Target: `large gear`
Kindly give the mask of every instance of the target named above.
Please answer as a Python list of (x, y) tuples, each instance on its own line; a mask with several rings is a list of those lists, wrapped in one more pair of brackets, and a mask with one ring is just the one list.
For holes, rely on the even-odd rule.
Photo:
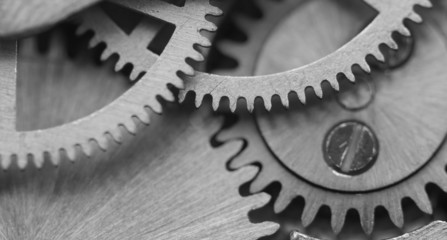
[[(123, 6), (146, 15), (165, 21), (174, 25), (175, 29), (169, 41), (160, 56), (155, 57), (153, 64), (147, 66), (145, 75), (126, 92), (110, 104), (98, 111), (88, 116), (73, 122), (48, 129), (20, 132), (15, 129), (15, 104), (16, 78), (15, 74), (16, 50), (14, 42), (1, 42), (1, 61), (3, 72), (1, 94), (2, 106), (0, 110), (2, 116), (0, 124), (1, 128), (0, 134), (2, 139), (0, 149), (2, 168), (8, 168), (15, 158), (17, 163), (23, 169), (32, 158), (36, 166), (42, 165), (45, 155), (50, 154), (53, 163), (57, 164), (64, 151), (71, 160), (75, 158), (80, 147), (86, 155), (91, 155), (95, 147), (92, 142), (96, 142), (101, 149), (106, 149), (108, 142), (112, 139), (121, 142), (122, 127), (135, 134), (138, 121), (149, 124), (149, 111), (160, 113), (162, 109), (158, 99), (159, 96), (171, 102), (175, 99), (167, 85), (172, 85), (182, 89), (183, 83), (179, 76), (180, 74), (193, 75), (195, 70), (185, 61), (189, 59), (201, 61), (202, 57), (193, 47), (197, 45), (209, 46), (210, 42), (199, 33), (203, 30), (213, 31), (216, 27), (205, 19), (206, 15), (220, 14), (219, 10), (212, 6), (205, 0), (188, 1), (182, 8), (162, 1), (144, 1), (132, 0), (118, 3)], [(155, 55), (147, 52), (149, 56)], [(112, 31), (114, 29), (102, 29)]]
[[(385, 58), (379, 47), (386, 45), (393, 49), (398, 47), (392, 35), (395, 31), (405, 36), (409, 36), (410, 32), (404, 24), (404, 20), (409, 19), (415, 22), (421, 22), (422, 18), (414, 10), (415, 5), (420, 5), (426, 7), (431, 7), (431, 3), (427, 0), (401, 1), (366, 0), (365, 2), (375, 9), (378, 13), (372, 22), (362, 31), (350, 41), (334, 52), (310, 64), (280, 73), (258, 76), (223, 76), (205, 73), (197, 73), (193, 78), (187, 78), (185, 91), (181, 92), (179, 99), (183, 100), (188, 92), (195, 92), (196, 104), (200, 105), (205, 95), (211, 95), (213, 99), (213, 107), (217, 108), (222, 98), (228, 98), (231, 111), (236, 110), (238, 99), (245, 99), (247, 107), (250, 111), (254, 108), (255, 99), (262, 98), (266, 109), (270, 111), (272, 96), (279, 96), (284, 106), (289, 107), (289, 94), (294, 92), (302, 103), (306, 103), (306, 89), (311, 88), (318, 97), (323, 98), (322, 83), (327, 82), (336, 90), (340, 89), (338, 79), (345, 77), (351, 81), (356, 81), (352, 68), (357, 65), (367, 72), (371, 72), (366, 57), (373, 56), (382, 62)], [(264, 1), (258, 1), (266, 14), (273, 14), (275, 11), (266, 11), (276, 4), (298, 5), (297, 1), (287, 1), (281, 3), (268, 0)], [(304, 4), (306, 1), (298, 1)], [(260, 27), (265, 27), (261, 23)]]
[[(445, 17), (439, 22), (430, 17), (429, 23), (416, 31), (415, 47), (412, 52), (414, 56), (403, 65), (387, 71), (382, 75), (374, 72), (366, 84), (358, 88), (375, 82), (373, 100), (365, 102), (361, 108), (351, 109), (341, 104), (346, 93), (323, 102), (319, 102), (306, 107), (293, 105), (288, 111), (279, 107), (272, 113), (256, 112), (257, 127), (249, 116), (243, 116), (241, 121), (232, 129), (222, 133), (220, 140), (246, 139), (248, 147), (231, 162), (230, 166), (237, 169), (250, 164), (261, 163), (260, 171), (250, 186), (253, 193), (261, 191), (274, 182), (281, 183), (281, 189), (274, 207), (276, 213), (282, 212), (294, 199), (301, 197), (305, 199), (305, 205), (301, 218), (304, 226), (311, 224), (322, 207), (327, 205), (331, 211), (331, 224), (334, 231), (338, 234), (344, 226), (346, 213), (353, 208), (360, 214), (361, 225), (366, 233), (370, 234), (374, 227), (374, 215), (377, 207), (382, 206), (387, 210), (393, 223), (400, 228), (404, 223), (401, 201), (406, 198), (411, 198), (423, 212), (431, 214), (432, 208), (424, 187), (431, 183), (447, 191), (447, 177), (445, 170), (447, 163), (446, 147), (442, 146), (447, 131), (443, 108), (447, 107), (444, 100), (445, 78), (444, 68), (447, 63), (447, 54), (445, 37)], [(340, 173), (341, 168), (331, 168), (326, 163), (327, 159), (323, 152), (331, 127), (350, 120), (364, 124), (376, 134), (378, 143), (373, 149), (380, 152), (372, 167), (365, 172)], [(293, 57), (276, 66), (272, 63), (269, 68), (262, 57), (255, 67), (237, 71), (268, 72), (287, 67)], [(370, 154), (367, 149), (360, 154)], [(298, 55), (298, 61), (306, 56)], [(268, 57), (269, 50), (264, 49)], [(438, 13), (440, 17), (446, 13)], [(284, 49), (288, 47), (280, 44)], [(243, 54), (246, 59), (251, 58)]]
[(203, 108), (198, 111), (186, 111), (178, 105), (169, 104), (163, 116), (154, 116), (152, 126), (134, 138), (128, 134), (124, 136), (128, 141), (108, 152), (99, 152), (94, 155), (95, 162), (84, 157), (75, 162), (62, 161), (57, 169), (47, 160), (40, 169), (31, 166), (24, 170), (13, 168), (1, 175), (0, 187), (2, 191), (0, 198), (0, 234), (2, 239), (161, 239), (165, 240), (178, 239), (186, 239), (253, 240), (272, 233), (279, 227), (273, 222), (251, 223), (247, 213), (266, 204), (270, 197), (265, 194), (243, 197), (238, 193), (239, 181), (246, 181), (256, 173), (256, 169), (243, 169), (230, 173), (225, 167), (226, 161), (242, 147), (239, 143), (229, 143), (213, 149), (208, 138), (221, 127), (221, 120), (214, 117), (211, 109)]

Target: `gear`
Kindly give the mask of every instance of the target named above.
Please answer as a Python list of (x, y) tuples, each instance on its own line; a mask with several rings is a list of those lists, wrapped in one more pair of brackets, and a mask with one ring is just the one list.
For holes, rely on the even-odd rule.
[[(354, 209), (359, 213), (361, 224), (365, 232), (370, 234), (374, 227), (374, 214), (377, 207), (382, 206), (387, 210), (393, 223), (400, 228), (404, 223), (401, 202), (404, 198), (411, 198), (423, 212), (432, 213), (432, 208), (424, 187), (432, 182), (447, 192), (447, 177), (445, 170), (447, 163), (447, 148), (443, 145), (447, 130), (447, 123), (443, 115), (447, 106), (444, 100), (446, 87), (444, 83), (446, 76), (444, 69), (447, 62), (447, 52), (443, 29), (445, 17), (439, 23), (431, 20), (440, 18), (433, 17), (422, 29), (417, 28), (414, 49), (410, 50), (413, 56), (404, 64), (383, 73), (372, 72), (369, 81), (367, 76), (358, 75), (361, 80), (354, 92), (343, 92), (337, 96), (333, 95), (322, 103), (315, 98), (308, 107), (294, 105), (288, 110), (275, 108), (274, 114), (259, 111), (256, 116), (257, 128), (249, 116), (244, 116), (236, 126), (221, 135), (220, 140), (245, 139), (249, 146), (230, 163), (231, 168), (238, 168), (258, 162), (262, 167), (259, 173), (251, 184), (251, 192), (260, 192), (273, 182), (281, 182), (281, 190), (275, 202), (275, 213), (282, 212), (296, 197), (304, 197), (305, 205), (301, 218), (304, 226), (311, 224), (322, 206), (328, 206), (331, 210), (331, 225), (335, 232), (339, 233), (343, 227), (347, 210)], [(273, 68), (286, 65), (294, 58), (288, 58), (285, 64), (261, 64), (270, 60), (264, 58), (259, 64)], [(400, 50), (408, 57), (408, 49), (412, 49), (411, 45)], [(266, 67), (262, 67), (260, 71), (271, 71)], [(287, 48), (280, 40), (278, 45)], [(296, 54), (302, 58), (307, 58), (302, 54)], [(352, 106), (353, 102), (362, 106)]]
[[(435, 221), (421, 228), (411, 232), (395, 238), (389, 239), (390, 240), (409, 240), (430, 239), (438, 239), (436, 240), (443, 239), (447, 234), (447, 223), (442, 221)], [(300, 233), (297, 231), (293, 231), (290, 236), (290, 240), (318, 240), (320, 239), (313, 238)]]
[[(70, 159), (75, 159), (78, 148), (82, 149), (86, 155), (91, 155), (94, 148), (92, 141), (98, 143), (101, 149), (106, 149), (108, 142), (112, 139), (121, 143), (122, 129), (123, 125), (130, 133), (136, 133), (138, 118), (141, 122), (149, 124), (148, 110), (161, 113), (161, 105), (157, 99), (160, 96), (169, 101), (173, 101), (174, 97), (167, 87), (168, 83), (180, 88), (184, 85), (178, 75), (181, 74), (192, 75), (195, 71), (186, 63), (186, 59), (191, 58), (198, 61), (203, 57), (193, 48), (197, 44), (205, 46), (210, 44), (208, 40), (200, 35), (201, 30), (213, 31), (216, 27), (205, 19), (205, 15), (221, 13), (204, 0), (187, 1), (184, 7), (180, 7), (161, 1), (144, 1), (133, 0), (119, 3), (122, 5), (133, 10), (173, 24), (175, 28), (169, 41), (161, 54), (154, 59), (154, 63), (146, 68), (147, 73), (125, 93), (104, 108), (88, 116), (73, 122), (48, 129), (31, 131), (17, 131), (15, 127), (15, 113), (16, 79), (15, 73), (16, 55), (15, 42), (1, 42), (1, 63), (3, 67), (3, 87), (1, 88), (0, 99), (2, 103), (0, 110), (2, 117), (0, 122), (2, 139), (0, 150), (2, 158), (1, 164), (2, 168), (8, 168), (13, 160), (17, 158), (17, 164), (22, 168), (26, 167), (31, 157), (37, 167), (42, 165), (44, 157), (48, 152), (54, 164), (58, 164), (60, 158), (66, 153)], [(113, 29), (107, 29), (105, 25), (103, 29), (113, 31)], [(147, 56), (154, 56), (147, 51)]]
[(108, 152), (97, 152), (93, 161), (84, 157), (75, 162), (62, 161), (57, 169), (48, 161), (39, 170), (32, 166), (22, 171), (15, 168), (11, 169), (0, 176), (0, 187), (2, 191), (0, 198), (0, 231), (3, 239), (151, 239), (164, 240), (179, 239), (254, 240), (274, 232), (278, 228), (277, 224), (270, 222), (251, 223), (248, 218), (248, 212), (266, 204), (270, 198), (266, 193), (242, 198), (238, 191), (240, 181), (246, 181), (256, 173), (256, 169), (243, 169), (233, 172), (226, 171), (226, 161), (242, 147), (238, 142), (226, 144), (214, 149), (209, 142), (210, 138), (221, 126), (221, 121), (214, 117), (211, 109), (203, 108), (198, 111), (187, 110), (177, 105), (167, 104), (163, 116), (154, 116), (151, 127), (134, 138), (128, 134), (124, 136), (128, 141)]
[[(431, 3), (427, 0), (400, 1), (366, 0), (366, 2), (379, 13), (368, 26), (350, 41), (334, 52), (312, 63), (296, 69), (274, 74), (258, 76), (243, 76), (239, 77), (229, 76), (222, 76), (204, 73), (198, 73), (193, 77), (187, 78), (185, 91), (181, 92), (179, 99), (183, 100), (188, 92), (194, 92), (196, 96), (196, 104), (200, 105), (204, 96), (208, 94), (212, 96), (214, 109), (218, 108), (221, 98), (229, 98), (230, 108), (233, 112), (237, 106), (237, 101), (241, 98), (245, 99), (248, 109), (252, 112), (256, 98), (262, 98), (266, 109), (270, 111), (272, 97), (276, 95), (280, 97), (284, 106), (289, 107), (289, 93), (296, 93), (301, 103), (306, 103), (306, 89), (311, 88), (319, 98), (323, 97), (322, 82), (328, 82), (336, 91), (340, 88), (337, 80), (344, 76), (351, 81), (356, 81), (351, 69), (358, 64), (366, 73), (371, 71), (366, 59), (370, 55), (383, 62), (384, 57), (379, 47), (384, 44), (393, 49), (397, 49), (397, 44), (391, 35), (396, 31), (405, 36), (409, 36), (410, 32), (404, 24), (404, 19), (409, 19), (415, 22), (421, 22), (422, 18), (414, 11), (414, 5), (420, 5), (426, 7), (431, 7)], [(258, 1), (266, 14), (273, 14), (274, 11), (266, 11), (278, 2), (265, 0)], [(289, 0), (279, 4), (297, 5), (296, 1)]]

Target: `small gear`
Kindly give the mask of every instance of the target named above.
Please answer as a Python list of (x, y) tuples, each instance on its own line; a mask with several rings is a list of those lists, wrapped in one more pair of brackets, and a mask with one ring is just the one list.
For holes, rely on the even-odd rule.
[[(235, 169), (258, 162), (262, 166), (259, 173), (251, 184), (250, 192), (260, 192), (273, 182), (281, 183), (281, 189), (274, 207), (276, 213), (283, 211), (296, 197), (303, 197), (306, 203), (301, 217), (304, 227), (312, 223), (321, 207), (328, 206), (331, 211), (331, 224), (334, 232), (339, 233), (343, 228), (347, 212), (353, 208), (359, 213), (361, 225), (366, 233), (370, 234), (374, 227), (376, 207), (383, 206), (388, 212), (391, 220), (397, 227), (402, 227), (404, 223), (401, 201), (406, 198), (411, 198), (424, 213), (432, 214), (432, 207), (424, 187), (429, 184), (435, 184), (447, 192), (447, 149), (444, 142), (447, 131), (447, 124), (443, 109), (447, 109), (444, 93), (446, 89), (444, 68), (447, 63), (447, 54), (445, 34), (440, 26), (445, 25), (445, 18), (439, 22), (428, 21), (422, 28), (416, 28), (412, 56), (405, 64), (381, 73), (372, 72), (369, 80), (364, 76), (360, 77), (365, 83), (358, 83), (354, 92), (344, 92), (325, 101), (305, 106), (295, 106), (288, 110), (277, 108), (273, 114), (259, 111), (256, 116), (257, 124), (253, 124), (252, 117), (246, 116), (233, 128), (223, 133), (219, 138), (223, 141), (238, 139), (246, 139), (248, 147), (230, 163), (230, 167)], [(362, 106), (351, 106), (353, 102)], [(361, 101), (365, 96), (368, 101)]]
[[(122, 127), (131, 133), (135, 133), (139, 121), (149, 125), (149, 111), (160, 113), (162, 109), (158, 96), (173, 102), (174, 96), (168, 88), (169, 83), (181, 89), (184, 85), (178, 74), (193, 75), (195, 70), (185, 61), (190, 58), (199, 61), (203, 56), (194, 49), (195, 45), (209, 46), (210, 42), (199, 33), (203, 29), (213, 31), (216, 27), (205, 19), (206, 15), (220, 14), (219, 10), (212, 6), (205, 0), (197, 0), (189, 1), (182, 7), (160, 1), (144, 1), (133, 0), (117, 3), (123, 6), (146, 15), (171, 23), (175, 27), (169, 41), (160, 55), (155, 57), (148, 50), (146, 54), (153, 57), (154, 63), (147, 66), (145, 75), (126, 92), (111, 103), (100, 110), (73, 122), (48, 129), (22, 132), (16, 130), (15, 102), (16, 90), (16, 43), (3, 41), (1, 45), (0, 63), (3, 70), (2, 78), (3, 86), (0, 93), (1, 108), (0, 133), (2, 141), (0, 145), (1, 167), (7, 169), (14, 160), (22, 169), (32, 160), (36, 166), (41, 166), (45, 156), (49, 154), (54, 164), (58, 164), (60, 158), (66, 154), (71, 160), (75, 158), (79, 148), (87, 155), (91, 155), (95, 147), (92, 142), (96, 142), (101, 149), (106, 149), (109, 141), (121, 142)], [(115, 34), (114, 29), (104, 27), (102, 30)], [(131, 46), (132, 41), (128, 41), (124, 44)]]
[[(238, 99), (245, 99), (247, 107), (252, 112), (256, 98), (262, 98), (266, 109), (270, 111), (272, 96), (279, 96), (284, 106), (289, 107), (289, 93), (296, 93), (301, 103), (306, 103), (306, 89), (311, 88), (319, 99), (323, 97), (322, 83), (328, 82), (335, 91), (339, 89), (339, 79), (343, 76), (353, 82), (355, 78), (352, 68), (357, 65), (365, 71), (370, 73), (370, 67), (367, 62), (367, 56), (373, 56), (380, 61), (386, 60), (380, 48), (384, 44), (395, 50), (398, 46), (392, 36), (395, 31), (405, 36), (410, 36), (410, 32), (404, 24), (404, 20), (409, 19), (415, 22), (421, 22), (422, 18), (415, 12), (414, 7), (418, 5), (431, 8), (432, 4), (427, 0), (397, 1), (371, 0), (365, 0), (365, 2), (375, 9), (379, 13), (368, 26), (350, 41), (334, 52), (314, 62), (298, 68), (279, 73), (259, 76), (223, 76), (205, 73), (198, 73), (193, 77), (187, 78), (185, 90), (180, 93), (180, 100), (184, 99), (188, 92), (195, 92), (196, 104), (200, 105), (205, 95), (211, 95), (213, 99), (213, 105), (216, 110), (222, 98), (228, 98), (231, 111), (236, 110)], [(306, 1), (287, 1), (280, 2), (267, 0), (257, 1), (264, 12), (268, 15), (275, 13), (269, 10), (276, 4), (298, 5)], [(260, 28), (266, 25), (260, 24)]]

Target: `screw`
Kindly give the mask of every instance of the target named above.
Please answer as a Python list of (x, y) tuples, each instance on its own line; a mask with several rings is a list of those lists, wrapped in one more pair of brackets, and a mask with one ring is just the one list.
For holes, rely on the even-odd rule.
[(324, 157), (329, 166), (330, 166), (335, 170), (340, 173), (348, 175), (357, 175), (363, 173), (373, 165), (378, 155), (378, 142), (376, 137), (372, 130), (369, 127), (362, 123), (357, 121), (347, 121), (338, 124), (329, 131), (324, 140), (323, 147)]

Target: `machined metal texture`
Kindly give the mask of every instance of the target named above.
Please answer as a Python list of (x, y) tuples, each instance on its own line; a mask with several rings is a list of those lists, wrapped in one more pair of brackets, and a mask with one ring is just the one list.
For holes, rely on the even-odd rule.
[[(351, 91), (342, 90), (341, 95), (331, 95), (323, 101), (312, 98), (307, 106), (293, 104), (287, 111), (276, 101), (272, 112), (256, 111), (256, 124), (246, 116), (232, 129), (228, 130), (221, 139), (245, 139), (248, 145), (241, 155), (232, 160), (230, 167), (237, 168), (256, 163), (261, 165), (260, 172), (251, 184), (250, 192), (260, 192), (276, 181), (281, 184), (281, 190), (275, 202), (275, 213), (281, 213), (295, 198), (302, 197), (305, 201), (305, 207), (300, 218), (304, 226), (309, 226), (314, 220), (318, 211), (325, 205), (331, 209), (331, 225), (336, 234), (340, 232), (345, 224), (345, 216), (349, 210), (354, 209), (359, 213), (361, 225), (366, 233), (370, 234), (374, 230), (375, 212), (379, 205), (387, 210), (393, 223), (400, 228), (404, 223), (401, 201), (406, 198), (411, 198), (422, 211), (431, 214), (432, 208), (425, 189), (427, 184), (433, 183), (445, 190), (447, 179), (444, 170), (446, 166), (443, 143), (446, 133), (443, 111), (438, 111), (444, 103), (444, 69), (446, 58), (444, 19), (441, 12), (427, 23), (414, 29), (414, 42), (410, 40), (400, 52), (396, 62), (389, 62), (385, 68), (377, 66), (370, 76), (360, 73), (356, 74), (361, 81), (353, 87), (348, 87)], [(318, 55), (307, 49), (307, 55), (293, 49), (279, 39), (278, 41), (268, 41), (263, 45), (259, 45), (264, 55), (260, 58), (252, 57), (256, 63), (251, 70), (254, 75), (283, 70), (292, 64), (288, 59), (305, 60), (306, 57)], [(348, 131), (338, 137), (340, 149), (339, 153), (330, 152), (325, 146), (331, 145), (329, 137), (332, 130), (340, 126), (355, 123), (360, 127), (357, 135)], [(343, 168), (355, 166), (355, 154), (360, 153), (371, 157), (371, 163), (359, 171), (343, 172)], [(350, 163), (337, 169), (326, 160), (329, 154), (340, 162), (348, 159)], [(285, 54), (302, 53), (291, 58), (281, 59), (270, 53), (281, 48)], [(361, 144), (362, 136), (369, 139), (364, 146), (350, 145), (350, 141)], [(330, 48), (337, 47), (338, 41), (325, 41)], [(300, 40), (290, 37), (285, 39), (290, 42), (296, 42)], [(351, 103), (362, 103), (352, 108), (347, 106)], [(251, 56), (241, 54), (241, 58), (247, 59)], [(231, 49), (231, 45), (227, 44), (222, 49)], [(362, 129), (369, 129), (366, 133), (362, 135)], [(366, 158), (358, 158), (359, 164)], [(251, 31), (247, 31), (250, 40)], [(260, 38), (255, 38), (254, 42), (258, 42)], [(378, 138), (375, 144), (373, 138)]]
[(248, 214), (251, 210), (262, 206), (268, 202), (269, 196), (265, 194), (243, 198), (238, 191), (239, 181), (246, 181), (256, 173), (256, 169), (246, 169), (234, 172), (227, 171), (225, 167), (227, 159), (237, 152), (241, 146), (238, 142), (228, 144), (216, 149), (210, 145), (209, 138), (221, 127), (221, 121), (210, 116), (211, 109), (206, 109), (193, 113), (182, 110), (177, 106), (170, 106), (163, 117), (154, 117), (152, 125), (140, 132), (137, 138), (128, 134), (124, 136), (128, 141), (120, 146), (114, 145), (114, 151), (99, 152), (92, 157), (95, 161), (84, 156), (74, 163), (64, 158), (56, 169), (51, 162), (46, 161), (40, 169), (30, 166), (24, 170), (13, 168), (2, 174), (0, 187), (2, 191), (0, 198), (0, 232), (3, 239), (49, 239), (53, 238), (74, 239), (220, 239), (254, 240), (277, 230), (277, 224), (267, 222), (254, 224), (249, 221)]
[[(428, 239), (439, 240), (444, 239), (447, 234), (447, 223), (442, 221), (437, 221), (430, 224), (412, 232), (404, 235), (394, 238), (388, 240), (411, 240)], [(290, 240), (318, 240), (317, 238), (313, 238), (300, 233), (297, 231), (293, 231), (290, 236)]]
[[(251, 211), (266, 204), (270, 197), (265, 194), (243, 198), (238, 191), (240, 181), (246, 181), (256, 173), (255, 169), (231, 172), (226, 169), (226, 161), (242, 147), (238, 142), (223, 145), (217, 148), (212, 146), (210, 139), (222, 126), (222, 119), (214, 115), (210, 108), (203, 108), (198, 111), (189, 107), (170, 103), (163, 106), (168, 111), (162, 116), (155, 116), (149, 128), (138, 124), (138, 136), (124, 132), (122, 145), (111, 140), (109, 152), (96, 151), (91, 157), (82, 154), (75, 163), (63, 155), (57, 168), (47, 157), (41, 167), (30, 165), (24, 170), (14, 165), (0, 176), (0, 200), (2, 204), (0, 222), (0, 238), (5, 239), (154, 239), (174, 239), (180, 237), (187, 239), (255, 239), (272, 233), (278, 228), (277, 224), (266, 222), (251, 223), (248, 216)], [(114, 61), (108, 61), (103, 64), (93, 61), (95, 55), (85, 49), (76, 51), (74, 57), (66, 52), (74, 47), (58, 32), (52, 32), (49, 39), (44, 38), (46, 50), (39, 50), (35, 39), (23, 40), (19, 45), (21, 61), (18, 65), (20, 72), (18, 86), (18, 124), (22, 130), (55, 125), (77, 118), (81, 114), (87, 114), (118, 96), (129, 87), (130, 83), (125, 75), (115, 73), (113, 69)]]
[[(398, 47), (392, 35), (395, 31), (405, 36), (409, 36), (410, 32), (404, 24), (405, 18), (417, 22), (422, 22), (421, 18), (414, 10), (415, 5), (421, 5), (425, 7), (431, 7), (431, 3), (427, 1), (413, 1), (397, 2), (369, 0), (365, 2), (375, 9), (378, 13), (369, 25), (347, 43), (332, 53), (309, 64), (290, 70), (272, 74), (256, 76), (225, 76), (203, 73), (197, 73), (194, 77), (186, 79), (185, 91), (180, 94), (181, 101), (188, 92), (194, 92), (198, 106), (205, 95), (211, 95), (213, 99), (213, 105), (216, 110), (222, 98), (228, 98), (230, 109), (235, 110), (239, 99), (244, 99), (249, 111), (253, 111), (255, 98), (262, 98), (265, 109), (270, 110), (272, 105), (272, 97), (278, 96), (285, 107), (289, 107), (289, 94), (296, 94), (300, 102), (305, 103), (307, 98), (306, 89), (312, 89), (315, 95), (322, 99), (323, 95), (322, 84), (326, 82), (335, 90), (339, 90), (339, 79), (343, 76), (352, 82), (356, 81), (353, 72), (353, 66), (358, 66), (366, 72), (370, 72), (370, 67), (367, 62), (367, 56), (373, 56), (380, 61), (384, 61), (385, 57), (380, 49), (380, 45), (386, 45), (393, 49)], [(278, 3), (269, 0), (259, 1), (261, 6), (266, 10)], [(279, 3), (297, 5), (296, 1), (285, 1), (289, 3)], [(263, 11), (272, 14), (276, 11)]]
[(0, 37), (7, 37), (28, 36), (54, 25), (70, 16), (70, 15), (82, 10), (100, 1), (101, 0), (66, 0), (62, 1), (44, 0), (3, 0), (0, 4)]
[(142, 2), (135, 0), (122, 2), (120, 4), (135, 11), (169, 22), (175, 26), (173, 33), (162, 53), (156, 57), (148, 51), (147, 55), (155, 58), (153, 64), (148, 67), (144, 76), (127, 91), (118, 98), (100, 110), (76, 121), (48, 129), (31, 131), (17, 131), (15, 127), (16, 121), (15, 103), (16, 89), (16, 51), (14, 42), (10, 41), (2, 42), (1, 58), (3, 84), (1, 97), (2, 103), (0, 111), (2, 116), (0, 133), (2, 141), (0, 146), (1, 162), (2, 168), (7, 168), (14, 159), (22, 169), (32, 160), (36, 166), (42, 166), (44, 155), (49, 154), (56, 165), (63, 154), (67, 154), (71, 159), (75, 159), (79, 147), (86, 155), (91, 155), (95, 144), (99, 145), (101, 149), (106, 149), (109, 140), (121, 142), (122, 131), (136, 133), (136, 122), (150, 123), (149, 114), (153, 112), (158, 113), (162, 111), (158, 96), (168, 101), (174, 101), (174, 96), (166, 85), (170, 84), (182, 89), (183, 83), (178, 74), (194, 75), (194, 70), (186, 63), (187, 58), (200, 60), (202, 55), (194, 49), (194, 45), (209, 45), (209, 41), (199, 33), (204, 29), (211, 31), (215, 29), (214, 25), (206, 20), (205, 16), (211, 14), (219, 14), (219, 10), (212, 6), (205, 0), (188, 1), (186, 5), (182, 7), (159, 1)]

